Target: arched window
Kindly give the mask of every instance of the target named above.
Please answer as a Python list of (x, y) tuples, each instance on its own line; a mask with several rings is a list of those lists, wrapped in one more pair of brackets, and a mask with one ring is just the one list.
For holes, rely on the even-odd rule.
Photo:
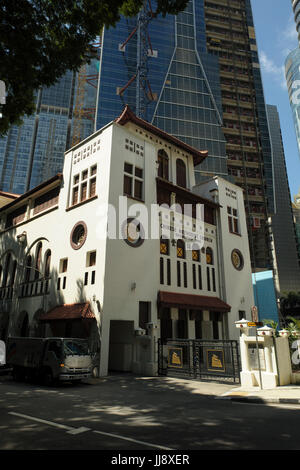
[(181, 159), (177, 159), (176, 162), (176, 184), (181, 187), (186, 188), (186, 167), (185, 162)]
[(164, 179), (169, 179), (169, 159), (168, 155), (165, 150), (161, 149), (158, 152), (158, 176)]
[(195, 261), (200, 262), (200, 250), (196, 248), (193, 248), (192, 251), (192, 261)]
[(40, 241), (37, 246), (36, 253), (35, 262), (34, 279), (38, 279), (40, 276), (41, 261), (42, 251), (42, 244)]
[(183, 240), (182, 239), (178, 239), (180, 240), (177, 240), (177, 258), (181, 258), (184, 259), (185, 257), (185, 244)]
[(45, 267), (44, 272), (45, 278), (48, 278), (50, 276), (50, 272), (51, 254), (51, 250), (47, 250), (46, 254), (45, 255)]
[(32, 258), (30, 254), (29, 256), (27, 256), (26, 261), (25, 274), (25, 278), (24, 280), (27, 284), (30, 281), (32, 265)]
[(10, 282), (10, 286), (13, 286), (15, 282), (17, 267), (17, 262), (16, 260), (13, 262), (12, 269)]
[(5, 264), (4, 272), (3, 274), (2, 287), (5, 287), (7, 285), (7, 281), (10, 267), (11, 255), (10, 253), (7, 253)]
[(212, 249), (208, 247), (206, 250), (206, 263), (210, 265), (213, 265), (214, 263), (213, 255), (213, 251)]
[(167, 239), (161, 239), (160, 242), (160, 254), (169, 255), (169, 240)]

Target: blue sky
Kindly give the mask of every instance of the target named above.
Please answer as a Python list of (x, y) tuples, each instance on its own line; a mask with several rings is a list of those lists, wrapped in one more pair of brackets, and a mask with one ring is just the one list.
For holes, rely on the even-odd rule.
[(298, 46), (297, 34), (292, 9), (291, 0), (251, 0), (258, 48), (266, 103), (277, 106), (280, 118), (290, 189), (292, 198), (298, 191), (300, 187), (300, 162), (292, 116), (284, 74), (284, 62), (289, 52)]

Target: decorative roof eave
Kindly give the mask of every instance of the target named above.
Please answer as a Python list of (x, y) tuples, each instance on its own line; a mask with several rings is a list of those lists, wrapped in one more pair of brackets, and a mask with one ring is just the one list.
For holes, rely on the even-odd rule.
[(201, 163), (208, 155), (208, 151), (200, 151), (183, 142), (175, 137), (158, 128), (146, 121), (136, 116), (130, 108), (126, 105), (120, 116), (113, 121), (123, 126), (128, 122), (132, 122), (159, 137), (180, 148), (186, 152), (190, 153), (193, 157), (195, 166)]
[(187, 198), (193, 203), (195, 203), (204, 204), (215, 209), (222, 208), (220, 204), (213, 201), (209, 199), (203, 197), (185, 188), (175, 185), (171, 182), (167, 180), (157, 177), (156, 180), (157, 181), (157, 185), (170, 191), (170, 192), (174, 192)]

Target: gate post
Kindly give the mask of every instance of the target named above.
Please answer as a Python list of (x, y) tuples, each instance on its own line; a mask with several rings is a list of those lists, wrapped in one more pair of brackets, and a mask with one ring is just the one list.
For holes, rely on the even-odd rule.
[(259, 328), (255, 331), (255, 335), (249, 336), (249, 325), (247, 320), (244, 319), (235, 323), (237, 328), (241, 330), (242, 334), (240, 338), (241, 362), (242, 366), (241, 377), (241, 383), (242, 387), (251, 387), (259, 386), (263, 389), (271, 389), (281, 385), (291, 384), (292, 374), (288, 336), (280, 334), (279, 338), (274, 338), (274, 329), (267, 327)]

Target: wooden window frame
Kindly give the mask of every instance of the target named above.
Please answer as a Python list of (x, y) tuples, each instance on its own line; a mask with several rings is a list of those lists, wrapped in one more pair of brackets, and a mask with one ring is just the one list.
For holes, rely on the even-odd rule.
[(238, 213), (237, 209), (235, 209), (229, 206), (227, 206), (228, 221), (228, 225), (229, 231), (231, 234), (240, 235), (239, 224), (239, 220)]
[(123, 186), (123, 192), (124, 196), (143, 201), (144, 181), (144, 169), (140, 167), (130, 163), (124, 161)]
[(72, 207), (89, 200), (96, 196), (97, 172), (97, 164), (95, 164), (90, 167), (73, 176), (73, 182), (71, 192), (71, 196), (72, 198), (71, 203), (71, 207)]

